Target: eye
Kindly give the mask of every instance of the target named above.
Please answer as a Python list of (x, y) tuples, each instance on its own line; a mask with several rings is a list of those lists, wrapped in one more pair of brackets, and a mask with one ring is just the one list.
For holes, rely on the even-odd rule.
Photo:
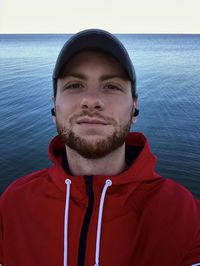
[(82, 88), (82, 84), (80, 83), (74, 83), (67, 85), (63, 88), (68, 89), (77, 89)]
[(110, 90), (114, 90), (113, 91), (117, 90), (121, 90), (122, 89), (118, 86), (113, 84), (106, 84), (105, 87), (106, 88)]

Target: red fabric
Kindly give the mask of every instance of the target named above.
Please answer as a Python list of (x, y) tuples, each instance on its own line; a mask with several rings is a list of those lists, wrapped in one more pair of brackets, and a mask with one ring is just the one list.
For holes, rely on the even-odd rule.
[[(105, 199), (101, 232), (100, 261), (100, 266), (145, 266), (149, 265), (158, 266), (188, 266), (194, 263), (200, 262), (200, 204), (187, 189), (171, 180), (163, 178), (155, 173), (156, 159), (150, 151), (146, 138), (141, 133), (130, 133), (127, 141), (127, 145), (143, 147), (138, 157), (128, 170), (117, 176), (94, 176), (93, 188), (94, 192), (94, 207), (88, 232), (85, 266), (94, 266), (95, 258), (96, 236), (99, 205), (101, 193), (106, 179), (112, 179), (112, 186), (108, 188)], [(71, 178), (71, 193), (69, 209), (69, 231), (68, 266), (76, 266), (81, 229), (88, 203), (84, 179), (82, 176), (71, 176), (66, 174), (61, 165), (61, 157), (59, 151), (65, 146), (57, 136), (50, 144), (50, 157), (54, 164), (51, 168), (44, 169), (19, 179), (11, 184), (1, 197), (0, 242), (0, 263), (4, 266), (63, 266), (63, 239), (65, 196), (66, 186), (64, 182), (66, 178)]]

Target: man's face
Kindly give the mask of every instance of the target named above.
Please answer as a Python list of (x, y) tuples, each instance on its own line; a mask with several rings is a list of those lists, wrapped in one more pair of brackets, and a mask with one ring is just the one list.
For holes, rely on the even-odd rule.
[(132, 98), (131, 87), (131, 83), (128, 79), (121, 66), (114, 58), (103, 53), (91, 51), (85, 51), (74, 56), (67, 64), (64, 69), (64, 77), (58, 79), (57, 84), (57, 96), (53, 99), (56, 114), (55, 121), (59, 135), (61, 135), (66, 145), (84, 157), (90, 159), (102, 158), (124, 144), (127, 135), (130, 129), (131, 123), (133, 121), (132, 114), (133, 107), (137, 104)]

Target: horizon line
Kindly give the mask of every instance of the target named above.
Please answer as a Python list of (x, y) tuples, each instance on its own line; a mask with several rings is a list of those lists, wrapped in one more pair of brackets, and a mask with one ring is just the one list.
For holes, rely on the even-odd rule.
[[(112, 32), (112, 34), (123, 35), (127, 34), (132, 35), (130, 34), (135, 35), (145, 35), (143, 34), (148, 35), (200, 35), (200, 33), (184, 33), (186, 32), (182, 33), (178, 32), (179, 33), (169, 32), (160, 33), (162, 32), (156, 32), (148, 33), (150, 32), (146, 33), (145, 32), (141, 33), (131, 32), (123, 33), (125, 32), (121, 33)], [(32, 33), (0, 33), (0, 35), (70, 35), (75, 34), (78, 32), (55, 33), (39, 33), (36, 32)]]

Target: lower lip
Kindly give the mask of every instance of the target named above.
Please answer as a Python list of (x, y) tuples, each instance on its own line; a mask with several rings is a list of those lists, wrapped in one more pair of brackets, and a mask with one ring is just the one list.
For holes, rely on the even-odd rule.
[(85, 126), (88, 127), (86, 126), (93, 127), (96, 126), (94, 127), (99, 126), (106, 126), (106, 124), (96, 123), (79, 123), (78, 125), (83, 126)]

